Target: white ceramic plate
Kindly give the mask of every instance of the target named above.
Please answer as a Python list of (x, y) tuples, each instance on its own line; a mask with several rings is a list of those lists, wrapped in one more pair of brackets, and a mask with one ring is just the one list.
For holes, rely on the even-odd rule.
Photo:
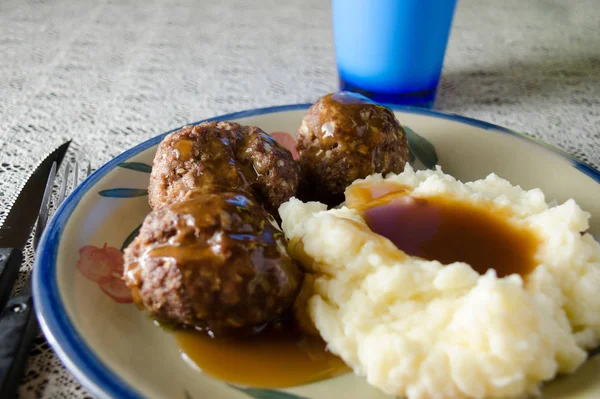
[[(118, 299), (127, 302), (127, 297), (109, 284), (110, 277), (83, 275), (87, 264), (115, 266), (120, 255), (118, 251), (150, 210), (147, 204), (146, 190), (149, 179), (149, 168), (162, 135), (136, 146), (104, 165), (75, 190), (59, 209), (42, 238), (35, 268), (33, 285), (37, 314), (46, 337), (67, 367), (94, 395), (103, 398), (262, 398), (386, 398), (362, 379), (351, 374), (311, 384), (270, 392), (236, 389), (225, 383), (201, 374), (183, 361), (173, 336), (154, 326), (151, 320), (131, 303), (120, 303), (106, 294), (103, 289)], [(418, 109), (399, 108), (394, 111), (400, 121), (434, 145), (444, 171), (462, 180), (480, 179), (493, 172), (527, 189), (539, 187), (547, 194), (547, 198), (562, 201), (572, 197), (592, 215), (590, 232), (600, 238), (600, 172), (555, 149), (509, 130), (467, 118)], [(546, 384), (543, 389), (543, 398), (600, 398), (600, 356), (585, 363), (575, 374)], [(267, 132), (280, 131), (295, 132), (308, 106), (301, 104), (247, 111), (215, 118), (259, 126)]]

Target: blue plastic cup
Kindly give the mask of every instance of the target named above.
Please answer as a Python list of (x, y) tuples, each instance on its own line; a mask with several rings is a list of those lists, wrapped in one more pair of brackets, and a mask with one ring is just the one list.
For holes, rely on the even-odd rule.
[(335, 52), (341, 89), (361, 93), (378, 102), (432, 107), (434, 101), (441, 73), (446, 48), (455, 8), (456, 0), (332, 0)]

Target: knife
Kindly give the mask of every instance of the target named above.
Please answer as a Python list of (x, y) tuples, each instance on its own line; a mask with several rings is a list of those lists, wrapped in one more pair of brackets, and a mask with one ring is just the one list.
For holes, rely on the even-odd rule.
[[(8, 293), (0, 292), (1, 296), (7, 296), (18, 273), (22, 257), (22, 251), (36, 219), (38, 221), (33, 243), (35, 249), (44, 226), (48, 216), (50, 199), (56, 171), (62, 161), (69, 146), (70, 140), (62, 145), (44, 159), (32, 175), (19, 195), (0, 230), (0, 244), (9, 243), (14, 243), (11, 248), (0, 249), (7, 254), (3, 268), (0, 283), (7, 288)], [(30, 346), (38, 330), (37, 321), (34, 314), (30, 283), (26, 283), (20, 294), (7, 302), (0, 310), (0, 398), (11, 398), (15, 396), (24, 368)], [(28, 199), (27, 195), (34, 195), (24, 206), (21, 198)], [(16, 218), (16, 211), (21, 211), (24, 213)], [(13, 234), (24, 234), (20, 239)], [(22, 223), (29, 223), (24, 228)], [(2, 281), (6, 278), (13, 281)], [(34, 217), (29, 216), (31, 211)]]
[(17, 277), (23, 258), (23, 251), (39, 213), (43, 195), (52, 166), (55, 161), (58, 167), (62, 161), (69, 146), (70, 141), (63, 144), (46, 157), (33, 172), (20, 192), (11, 209), (0, 228), (0, 310), (5, 306)]

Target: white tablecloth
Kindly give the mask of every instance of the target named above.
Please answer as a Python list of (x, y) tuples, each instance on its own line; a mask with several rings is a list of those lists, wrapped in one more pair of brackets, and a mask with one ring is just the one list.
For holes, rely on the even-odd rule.
[[(1, 0), (0, 5), (0, 219), (6, 212), (31, 169), (47, 151), (70, 138), (75, 141), (69, 159), (89, 163), (95, 168), (135, 144), (179, 125), (224, 113), (272, 105), (314, 101), (318, 96), (336, 89), (337, 84), (332, 39), (329, 4), (321, 0), (252, 1), (148, 0), (103, 0), (87, 1)], [(557, 146), (598, 168), (600, 163), (600, 10), (597, 0), (460, 0), (448, 49), (441, 86), (435, 108), (492, 122), (521, 131)], [(87, 395), (40, 337), (37, 342), (20, 389), (21, 397), (72, 398)], [(28, 272), (32, 255), (29, 249), (22, 276)]]

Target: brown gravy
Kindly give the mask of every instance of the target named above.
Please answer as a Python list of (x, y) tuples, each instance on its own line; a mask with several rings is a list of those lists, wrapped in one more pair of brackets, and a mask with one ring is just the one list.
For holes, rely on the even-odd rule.
[(191, 155), (193, 147), (192, 142), (188, 140), (183, 139), (178, 141), (174, 144), (175, 149), (177, 152), (177, 158), (183, 161), (185, 161), (189, 159)]
[(278, 388), (304, 384), (346, 373), (350, 370), (341, 359), (325, 350), (325, 343), (318, 337), (303, 334), (292, 320), (288, 319), (271, 324), (257, 335), (235, 339), (213, 339), (202, 333), (188, 330), (175, 331), (174, 335), (183, 354), (204, 373), (231, 383), (264, 388)]
[(531, 231), (514, 225), (507, 220), (510, 211), (492, 206), (481, 206), (443, 196), (421, 198), (408, 195), (410, 188), (397, 184), (387, 182), (382, 184), (374, 183), (366, 183), (349, 188), (346, 192), (347, 205), (362, 212), (365, 219), (371, 230), (389, 239), (400, 249), (409, 255), (448, 264), (458, 261), (466, 262), (482, 275), (490, 268), (496, 270), (498, 277), (503, 277), (515, 273), (525, 276), (536, 267), (535, 255), (539, 242), (538, 237)]

